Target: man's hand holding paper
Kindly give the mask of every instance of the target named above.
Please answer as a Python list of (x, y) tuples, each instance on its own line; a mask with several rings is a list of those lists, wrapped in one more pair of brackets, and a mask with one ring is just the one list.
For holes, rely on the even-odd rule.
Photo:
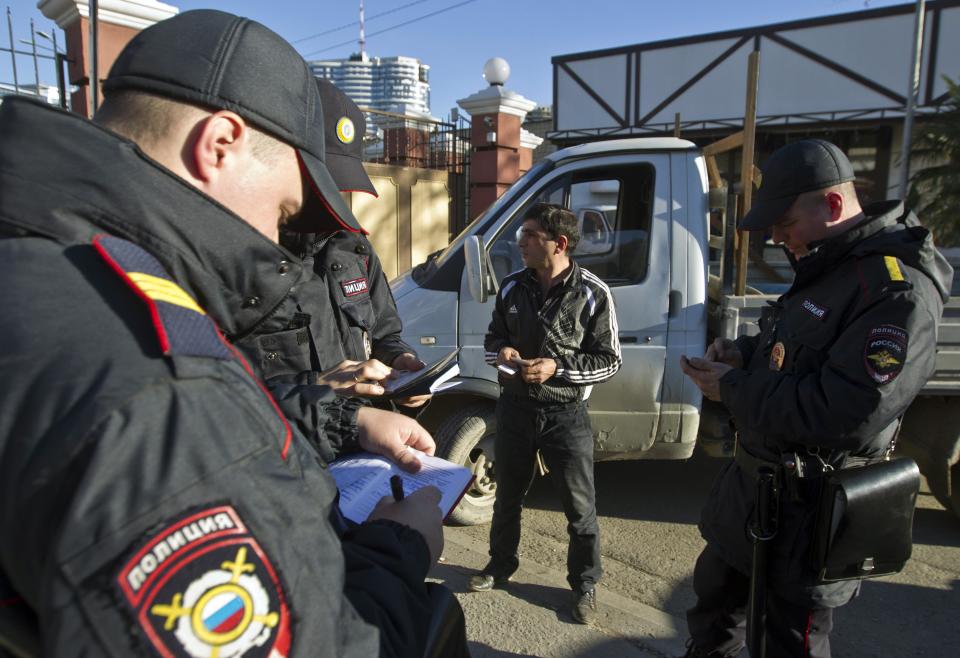
[(420, 470), (421, 464), (415, 453), (408, 448), (413, 448), (429, 455), (434, 455), (436, 446), (432, 436), (415, 420), (404, 415), (370, 407), (364, 407), (358, 411), (359, 444), (364, 450), (388, 458), (405, 471), (414, 473)]

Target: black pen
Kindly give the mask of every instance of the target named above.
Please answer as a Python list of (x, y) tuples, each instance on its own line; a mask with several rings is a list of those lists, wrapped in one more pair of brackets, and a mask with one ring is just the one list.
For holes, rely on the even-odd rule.
[(394, 500), (399, 502), (403, 500), (405, 495), (404, 491), (402, 478), (397, 474), (391, 476), (390, 481), (391, 489)]

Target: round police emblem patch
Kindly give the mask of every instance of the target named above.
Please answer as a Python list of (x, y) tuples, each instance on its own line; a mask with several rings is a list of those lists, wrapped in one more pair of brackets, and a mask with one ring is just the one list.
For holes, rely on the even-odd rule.
[(781, 342), (777, 342), (773, 347), (770, 354), (769, 366), (770, 370), (781, 371), (785, 357), (785, 345)]
[(231, 658), (241, 656), (279, 658), (288, 655), (291, 643), (290, 614), (276, 574), (259, 544), (250, 534), (233, 508), (223, 505), (175, 521), (158, 534), (125, 565), (118, 577), (118, 583), (127, 601), (136, 613), (141, 628), (161, 655), (197, 658)]
[(864, 362), (867, 372), (873, 380), (880, 384), (886, 384), (895, 379), (902, 369), (907, 357), (908, 335), (904, 329), (891, 325), (883, 325), (870, 329), (864, 348)]
[(353, 142), (355, 138), (355, 128), (352, 120), (347, 117), (341, 117), (337, 123), (336, 128), (336, 133), (339, 140), (340, 141), (345, 144), (349, 144)]

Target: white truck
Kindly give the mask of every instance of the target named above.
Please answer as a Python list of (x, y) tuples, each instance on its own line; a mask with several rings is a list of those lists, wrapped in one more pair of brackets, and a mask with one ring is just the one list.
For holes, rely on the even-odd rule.
[[(521, 266), (515, 238), (525, 209), (539, 200), (561, 203), (577, 213), (584, 238), (574, 257), (608, 284), (615, 298), (624, 365), (615, 378), (595, 388), (589, 399), (597, 460), (650, 458), (683, 459), (690, 457), (698, 438), (714, 454), (729, 453), (733, 441), (726, 423), (713, 421), (707, 405), (701, 422), (701, 394), (679, 369), (680, 354), (702, 354), (709, 338), (757, 331), (754, 323), (764, 305), (786, 289), (787, 283), (749, 280), (746, 295), (724, 294), (724, 273), (711, 274), (711, 254), (724, 249), (710, 234), (710, 201), (724, 198), (709, 194), (706, 159), (692, 142), (674, 138), (642, 138), (599, 142), (560, 150), (536, 165), (444, 249), (390, 283), (404, 325), (403, 336), (428, 363), (459, 347), (459, 384), (438, 395), (420, 418), (436, 438), (439, 455), (472, 468), (477, 479), (450, 519), (464, 525), (489, 521), (496, 492), (496, 456), (493, 450), (495, 402), (499, 393), (496, 371), (485, 363), (483, 343), (500, 279)], [(903, 434), (940, 500), (960, 512), (960, 399), (951, 396), (960, 394), (960, 300), (952, 298), (945, 314), (936, 374), (917, 403), (925, 411), (908, 415)], [(931, 410), (936, 412), (935, 432), (924, 431), (921, 441), (911, 441), (912, 417), (928, 421)], [(756, 268), (762, 276), (774, 268)]]

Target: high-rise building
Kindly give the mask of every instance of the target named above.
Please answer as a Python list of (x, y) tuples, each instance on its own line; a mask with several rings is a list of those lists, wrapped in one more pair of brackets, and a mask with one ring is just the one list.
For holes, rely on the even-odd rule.
[[(416, 58), (400, 56), (370, 58), (364, 52), (342, 60), (317, 60), (309, 63), (312, 73), (317, 77), (328, 79), (361, 107), (382, 111), (415, 116), (430, 116), (429, 66), (423, 64)], [(380, 123), (375, 117), (372, 122), (368, 116), (368, 123)]]

